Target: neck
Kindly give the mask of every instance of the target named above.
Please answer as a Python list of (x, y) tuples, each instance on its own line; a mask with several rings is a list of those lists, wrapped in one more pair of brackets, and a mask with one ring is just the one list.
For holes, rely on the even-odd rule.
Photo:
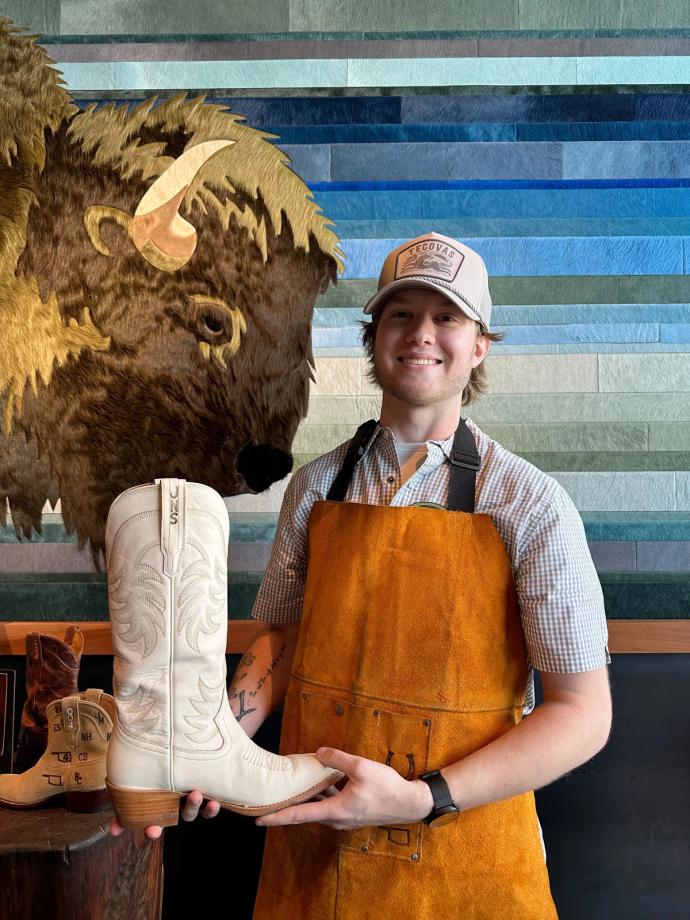
[(451, 405), (441, 404), (433, 406), (416, 407), (405, 404), (389, 394), (384, 393), (381, 406), (380, 425), (391, 428), (397, 440), (420, 443), (430, 440), (446, 440), (456, 431), (460, 420), (461, 408), (459, 401)]

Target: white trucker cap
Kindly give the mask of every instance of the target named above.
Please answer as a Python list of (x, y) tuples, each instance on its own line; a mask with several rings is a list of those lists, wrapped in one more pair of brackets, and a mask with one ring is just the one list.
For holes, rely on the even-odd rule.
[(384, 304), (386, 299), (396, 290), (413, 287), (429, 288), (438, 291), (450, 300), (469, 317), (480, 323), (483, 331), (489, 331), (492, 304), (488, 286), (488, 272), (482, 257), (475, 251), (456, 240), (436, 233), (431, 232), (404, 243), (389, 253), (384, 262), (379, 279), (377, 292), (364, 307), (364, 314), (375, 314)]

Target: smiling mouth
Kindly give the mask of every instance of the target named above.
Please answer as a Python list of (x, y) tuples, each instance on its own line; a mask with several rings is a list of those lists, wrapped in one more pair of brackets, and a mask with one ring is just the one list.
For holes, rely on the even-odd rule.
[(426, 365), (436, 365), (442, 363), (440, 359), (430, 358), (419, 358), (399, 357), (397, 360), (401, 363), (408, 365), (417, 365), (421, 366)]

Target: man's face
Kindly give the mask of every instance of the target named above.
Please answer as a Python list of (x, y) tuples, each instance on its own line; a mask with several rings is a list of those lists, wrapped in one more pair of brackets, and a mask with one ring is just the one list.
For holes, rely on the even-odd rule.
[(449, 300), (437, 291), (423, 288), (406, 288), (394, 293), (386, 302), (382, 310), (375, 338), (373, 357), (374, 377), (385, 393), (407, 405), (419, 407), (437, 405), (445, 402), (457, 406), (458, 400), (466, 386), (473, 368), (480, 364), (488, 351), (491, 341), (479, 333), (477, 324)]

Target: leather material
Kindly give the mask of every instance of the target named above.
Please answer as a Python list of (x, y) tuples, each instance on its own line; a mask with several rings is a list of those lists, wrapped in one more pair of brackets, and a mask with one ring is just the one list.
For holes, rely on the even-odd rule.
[(0, 804), (23, 808), (37, 807), (48, 802), (54, 797), (66, 794), (105, 791), (106, 753), (112, 730), (115, 709), (113, 697), (100, 690), (88, 690), (50, 703), (47, 708), (48, 742), (47, 749), (36, 764), (24, 773), (0, 775)]
[(284, 758), (255, 746), (236, 721), (228, 704), (226, 684), (228, 512), (220, 495), (203, 485), (172, 478), (126, 490), (111, 506), (106, 528), (106, 552), (114, 661), (114, 690), (117, 712), (112, 742), (108, 752), (107, 778), (110, 785), (126, 790), (167, 790), (182, 793), (199, 788), (205, 796), (242, 808), (267, 808), (297, 798), (308, 798), (314, 788), (326, 786), (341, 776), (309, 754)]
[[(302, 621), (285, 703), (280, 749), (305, 750), (320, 743), (387, 764), (409, 780), (454, 763), (513, 728), (522, 718), (527, 679), (526, 650), (510, 558), (490, 516), (423, 507), (391, 507), (317, 501), (309, 519), (308, 567)], [(254, 920), (309, 920), (413, 917), (418, 920), (446, 917), (480, 920), (553, 920), (557, 916), (551, 895), (532, 792), (459, 813), (455, 820), (439, 828), (418, 824), (337, 831), (320, 824), (269, 829)]]
[(69, 626), (63, 640), (33, 632), (26, 636), (26, 686), (27, 698), (21, 712), (17, 754), (15, 761), (15, 771), (26, 770), (35, 763), (46, 748), (47, 736), (47, 723), (46, 708), (53, 701), (78, 692), (78, 675), (83, 646), (83, 635), (77, 626)]

